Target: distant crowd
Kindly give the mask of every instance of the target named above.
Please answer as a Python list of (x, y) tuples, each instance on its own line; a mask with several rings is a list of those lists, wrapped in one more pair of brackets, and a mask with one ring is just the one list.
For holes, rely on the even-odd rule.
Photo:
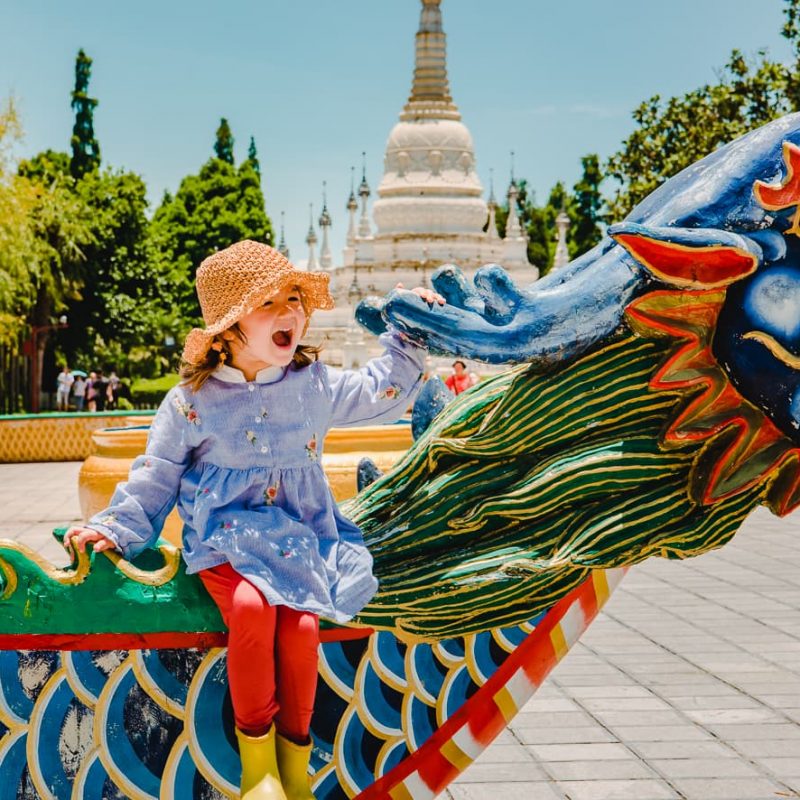
[(81, 370), (72, 370), (65, 364), (57, 379), (57, 410), (62, 411), (71, 411), (74, 404), (74, 411), (98, 412), (118, 409), (119, 398), (129, 396), (127, 388), (113, 370), (106, 377), (101, 369), (87, 373)]

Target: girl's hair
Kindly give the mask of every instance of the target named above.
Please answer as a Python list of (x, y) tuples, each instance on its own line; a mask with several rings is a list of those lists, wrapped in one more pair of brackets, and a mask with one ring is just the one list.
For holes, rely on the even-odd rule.
[[(181, 378), (181, 385), (189, 385), (194, 392), (198, 391), (217, 368), (222, 363), (231, 361), (232, 355), (227, 341), (222, 338), (222, 333), (214, 336), (211, 346), (200, 364), (192, 364), (185, 361), (181, 362), (179, 373)], [(299, 344), (293, 354), (292, 363), (298, 368), (305, 367), (317, 360), (323, 347)], [(246, 344), (246, 339), (237, 322), (226, 330), (231, 332), (241, 344)]]

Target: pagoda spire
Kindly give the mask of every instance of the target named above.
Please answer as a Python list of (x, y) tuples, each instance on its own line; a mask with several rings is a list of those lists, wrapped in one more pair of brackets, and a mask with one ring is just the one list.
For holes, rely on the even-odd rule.
[(346, 208), (349, 216), (349, 221), (346, 239), (346, 246), (351, 247), (354, 245), (356, 237), (356, 224), (355, 219), (358, 208), (354, 187), (354, 172), (355, 168), (351, 166), (351, 189)]
[(497, 229), (496, 214), (497, 205), (494, 191), (493, 168), (490, 171), (490, 193), (488, 203), (487, 203), (489, 214), (487, 233), (489, 240), (496, 240), (500, 239), (499, 233)]
[(570, 225), (570, 219), (563, 204), (561, 209), (555, 220), (557, 231), (557, 243), (554, 257), (553, 270), (563, 266), (569, 262), (569, 255), (567, 241), (567, 231)]
[(322, 239), (320, 259), (320, 266), (325, 270), (330, 270), (332, 265), (332, 256), (329, 241), (329, 230), (332, 224), (332, 220), (327, 207), (327, 199), (326, 182), (323, 180), (323, 206), (319, 219), (319, 223), (322, 233)]
[(362, 152), (362, 179), (358, 192), (361, 199), (361, 215), (359, 223), (358, 234), (359, 238), (366, 238), (371, 235), (371, 231), (367, 205), (371, 192), (366, 179), (366, 159), (365, 152)]
[(450, 94), (446, 60), (446, 37), (442, 26), (441, 0), (421, 0), (422, 4), (420, 23), (415, 42), (415, 65), (411, 92), (408, 102), (400, 116), (401, 121), (410, 121), (424, 117), (430, 118), (460, 120), (461, 116)]
[(318, 269), (318, 265), (315, 247), (318, 240), (314, 229), (313, 204), (310, 204), (310, 226), (305, 240), (309, 248), (307, 268), (308, 271), (313, 271)]
[(280, 238), (278, 249), (281, 254), (288, 259), (290, 254), (288, 247), (285, 240), (285, 231), (284, 227), (285, 215), (284, 211), (281, 211)]

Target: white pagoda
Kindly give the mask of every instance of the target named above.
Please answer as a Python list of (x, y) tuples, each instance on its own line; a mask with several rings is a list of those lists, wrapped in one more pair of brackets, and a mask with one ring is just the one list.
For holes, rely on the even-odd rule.
[[(516, 213), (516, 183), (509, 187), (510, 212), (504, 238), (498, 237), (494, 221), (495, 203), (493, 192), (488, 202), (483, 197), (483, 187), (476, 172), (473, 139), (450, 95), (446, 63), (446, 37), (442, 27), (441, 0), (422, 0), (420, 26), (416, 35), (415, 64), (411, 94), (400, 115), (400, 119), (389, 134), (384, 157), (384, 171), (369, 218), (370, 189), (364, 169), (357, 193), (352, 190), (346, 206), (349, 216), (347, 237), (341, 265), (330, 268), (323, 258), (321, 266), (330, 270), (336, 310), (315, 313), (310, 338), (326, 337), (326, 360), (341, 356), (345, 367), (362, 360), (347, 355), (358, 350), (351, 324), (354, 306), (363, 296), (388, 293), (400, 281), (407, 287), (429, 284), (430, 273), (443, 263), (455, 263), (470, 277), (482, 264), (501, 263), (517, 281), (528, 284), (538, 277), (538, 269), (527, 260), (527, 240)], [(327, 213), (319, 221), (324, 230), (331, 222)]]

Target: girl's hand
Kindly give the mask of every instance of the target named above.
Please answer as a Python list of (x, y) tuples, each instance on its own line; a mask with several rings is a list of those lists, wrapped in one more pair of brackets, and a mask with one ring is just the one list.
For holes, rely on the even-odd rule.
[(97, 553), (115, 549), (115, 544), (112, 540), (100, 533), (91, 529), (83, 527), (70, 527), (64, 536), (63, 541), (63, 546), (68, 550), (73, 543), (81, 553), (85, 552), (85, 546), (88, 541), (94, 544), (93, 550)]
[[(432, 289), (420, 286), (410, 290), (430, 304), (437, 302), (441, 305), (444, 305), (446, 301), (444, 297)], [(395, 288), (403, 288), (403, 283), (398, 283)]]

